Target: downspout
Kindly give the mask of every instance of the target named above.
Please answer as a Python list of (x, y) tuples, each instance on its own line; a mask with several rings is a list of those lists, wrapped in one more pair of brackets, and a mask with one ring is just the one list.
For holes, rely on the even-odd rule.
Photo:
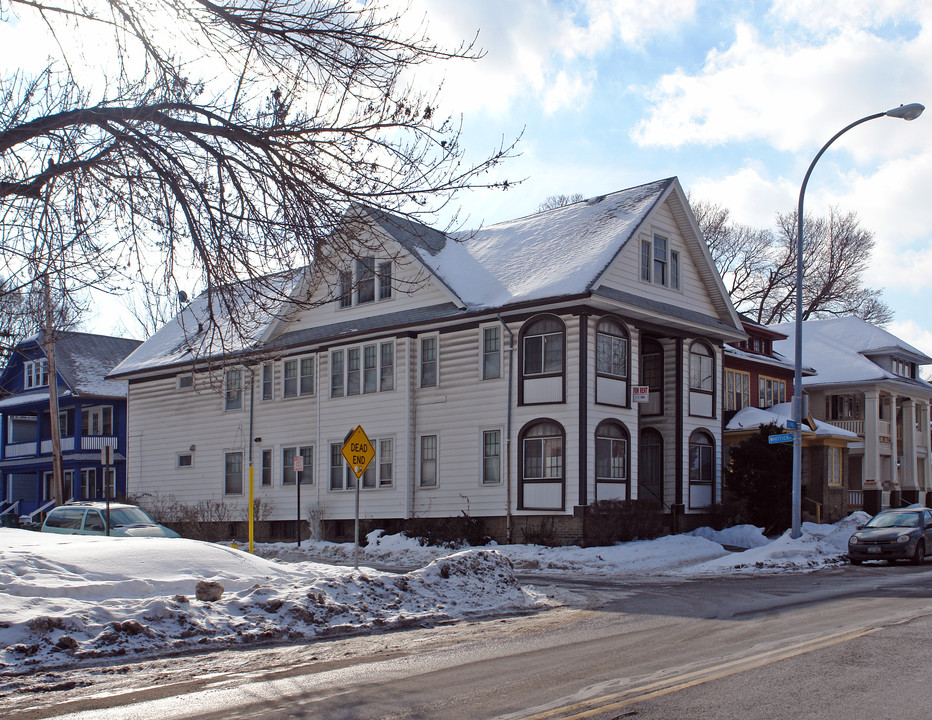
[(248, 443), (248, 458), (249, 464), (248, 483), (248, 505), (247, 509), (248, 517), (248, 537), (249, 553), (252, 554), (254, 550), (254, 517), (255, 513), (254, 502), (254, 480), (253, 457), (254, 433), (254, 379), (255, 373), (251, 366), (245, 366), (250, 375), (249, 383), (250, 393), (250, 401)]
[(407, 520), (412, 518), (416, 478), (416, 430), (414, 426), (416, 419), (413, 397), (412, 375), (414, 371), (411, 365), (411, 348), (412, 338), (408, 337), (405, 343), (405, 389), (406, 395), (405, 418), (407, 454), (407, 473), (408, 487), (405, 493), (405, 506), (404, 519)]
[(322, 447), (320, 410), (321, 406), (321, 381), (320, 366), (321, 354), (319, 350), (315, 359), (316, 373), (316, 446), (317, 450), (315, 459), (319, 469), (323, 468), (323, 472), (317, 473), (316, 492), (316, 499), (320, 537), (311, 537), (315, 540), (322, 540), (324, 536), (322, 523), (323, 517), (320, 504), (320, 487), (325, 477), (330, 478), (327, 470), (329, 463), (329, 447), (325, 449)]
[(514, 359), (514, 335), (499, 313), (497, 318), (509, 336), (508, 375), (507, 409), (506, 418), (506, 542), (511, 545), (513, 541), (512, 492), (512, 419)]
[[(579, 403), (578, 411), (579, 455), (578, 503), (580, 507), (588, 506), (588, 443), (589, 439), (588, 430), (588, 381), (589, 377), (588, 362), (588, 313), (582, 313), (579, 317), (579, 393), (578, 399)], [(598, 488), (596, 482), (594, 501), (598, 501)]]

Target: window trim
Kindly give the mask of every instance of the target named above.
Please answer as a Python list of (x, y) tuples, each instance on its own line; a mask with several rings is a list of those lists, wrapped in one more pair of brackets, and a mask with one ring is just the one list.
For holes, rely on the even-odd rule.
[[(390, 392), (396, 389), (395, 376), (395, 370), (397, 363), (396, 343), (394, 337), (386, 340), (375, 340), (363, 343), (333, 348), (327, 353), (329, 386), (328, 394), (329, 398), (355, 397), (385, 392)], [(365, 388), (365, 355), (367, 347), (374, 347), (376, 364), (375, 369), (375, 389), (367, 392)], [(352, 350), (358, 353), (359, 367), (354, 372), (359, 372), (358, 392), (348, 393), (350, 382), (349, 355)], [(339, 356), (341, 365), (340, 374), (341, 384), (339, 393), (335, 393), (334, 374), (334, 360), (335, 356)], [(391, 351), (390, 355), (392, 362), (390, 366), (383, 364), (383, 347), (387, 345), (391, 345)], [(387, 383), (383, 373), (389, 366), (391, 370), (390, 387), (386, 387)]]
[[(116, 421), (114, 409), (114, 405), (95, 405), (81, 408), (81, 433), (82, 437), (112, 437), (117, 435), (115, 429)], [(99, 425), (100, 433), (92, 433), (93, 416), (99, 416)], [(104, 432), (106, 426), (105, 417), (107, 409), (109, 410), (110, 420), (110, 433)], [(86, 432), (84, 426), (84, 419), (86, 413), (88, 420), (88, 428)]]
[(271, 402), (275, 400), (275, 362), (266, 362), (261, 365), (260, 382), (260, 402)]
[[(567, 476), (566, 459), (567, 453), (566, 430), (563, 424), (552, 418), (546, 417), (540, 417), (531, 420), (522, 427), (518, 435), (518, 466), (517, 471), (518, 487), (517, 510), (535, 510), (564, 511), (566, 507), (566, 488)], [(527, 433), (539, 424), (552, 424), (560, 429), (561, 449), (561, 475), (558, 479), (554, 477), (542, 478), (525, 478), (525, 442), (527, 438)], [(554, 483), (559, 482), (561, 486), (561, 501), (560, 508), (539, 508), (526, 505), (524, 499), (525, 484)]]
[[(698, 339), (690, 343), (688, 355), (688, 374), (687, 383), (690, 396), (689, 414), (696, 417), (713, 418), (717, 416), (716, 400), (717, 374), (717, 365), (718, 359), (714, 348), (704, 340)], [(702, 388), (702, 367), (699, 368), (700, 386), (693, 386), (693, 357), (706, 358), (710, 361), (710, 389)], [(709, 396), (711, 400), (711, 413), (707, 415), (698, 413), (692, 406), (692, 393)], [(707, 352), (695, 352), (694, 348), (701, 348)]]
[[(595, 460), (594, 469), (596, 483), (625, 484), (628, 489), (628, 499), (630, 496), (631, 469), (630, 464), (631, 450), (630, 433), (624, 423), (614, 418), (609, 418), (600, 422), (595, 429), (594, 438), (594, 456)], [(620, 478), (599, 476), (599, 457), (598, 448), (600, 439), (608, 440), (613, 443), (617, 441), (624, 442), (624, 475)], [(605, 427), (613, 427), (620, 430), (621, 436), (600, 435), (600, 431), (604, 432)]]
[[(502, 427), (486, 427), (479, 430), (479, 451), (480, 461), (479, 484), (482, 487), (497, 487), (502, 485), (504, 476), (504, 453), (502, 452), (504, 441), (504, 431)], [(498, 461), (498, 480), (486, 480), (486, 460), (497, 456), (490, 456), (486, 455), (486, 436), (490, 433), (498, 433), (498, 451), (497, 455)]]
[[(245, 480), (244, 475), (244, 452), (241, 450), (223, 450), (223, 483), (222, 488), (224, 496), (242, 496), (244, 493)], [(228, 459), (234, 456), (239, 456), (239, 476), (240, 490), (237, 492), (229, 492), (229, 471)]]
[[(787, 390), (790, 386), (787, 380), (765, 375), (758, 375), (758, 408), (765, 409), (774, 405), (787, 402)], [(771, 397), (773, 401), (769, 405), (765, 405), (767, 388), (767, 382), (771, 383)], [(782, 386), (782, 400), (778, 399), (778, 387)], [(762, 391), (764, 395), (763, 401), (761, 395)]]
[(680, 255), (679, 250), (670, 250), (669, 253), (670, 262), (669, 273), (670, 279), (669, 288), (676, 291), (681, 291), (681, 280), (680, 276), (681, 272)]
[[(394, 488), (396, 475), (398, 469), (396, 443), (394, 433), (377, 437), (370, 438), (376, 453), (363, 475), (357, 479), (355, 474), (350, 469), (341, 451), (345, 441), (328, 441), (329, 454), (328, 465), (328, 492), (344, 492), (355, 491), (356, 483), (360, 482), (360, 491), (366, 492)], [(385, 464), (383, 443), (391, 442), (391, 478), (385, 483), (382, 478), (382, 469)], [(334, 488), (334, 469), (340, 467), (341, 487)], [(364, 483), (366, 476), (370, 471), (374, 473), (374, 484), (368, 486)], [(335, 458), (339, 461), (339, 465), (334, 465)]]
[[(259, 457), (260, 461), (259, 470), (260, 487), (272, 487), (274, 484), (274, 461), (275, 455), (274, 448), (270, 447), (259, 448)], [(266, 453), (268, 453), (269, 461), (268, 469), (269, 471), (267, 483), (265, 473), (266, 468), (265, 461)]]
[(176, 390), (181, 391), (192, 391), (194, 388), (194, 377), (193, 373), (183, 373), (176, 376)]
[[(529, 318), (523, 323), (518, 335), (518, 405), (566, 404), (567, 349), (567, 333), (566, 322), (558, 315), (551, 313), (539, 313)], [(555, 332), (529, 334), (528, 330), (533, 329), (533, 325), (537, 322), (547, 318), (555, 320), (560, 324), (562, 341), (561, 370), (529, 374), (525, 372), (526, 342), (527, 337), (535, 337), (559, 334)], [(526, 381), (531, 380), (552, 378), (561, 377), (561, 396), (559, 401), (527, 402), (525, 398), (524, 386)], [(545, 348), (542, 343), (541, 352), (545, 353)], [(542, 356), (542, 370), (543, 368), (543, 354)]]
[[(243, 411), (245, 404), (245, 376), (242, 366), (235, 366), (224, 369), (223, 378), (223, 412), (239, 412)], [(239, 385), (238, 393), (239, 397), (238, 405), (235, 406), (231, 405), (230, 375), (236, 372), (239, 377), (238, 381)]]
[[(432, 332), (419, 335), (417, 344), (418, 352), (417, 360), (418, 376), (418, 388), (440, 388), (440, 339), (439, 332)], [(434, 367), (434, 382), (431, 384), (424, 384), (424, 370), (425, 366), (424, 353), (424, 342), (433, 341), (434, 351), (434, 357), (432, 361), (427, 361), (433, 363)]]
[[(727, 368), (723, 371), (725, 376), (724, 381), (723, 399), (724, 411), (729, 412), (734, 411), (736, 412), (747, 407), (754, 407), (751, 403), (751, 386), (750, 381), (751, 375), (749, 371)], [(739, 407), (734, 407), (735, 391), (737, 387), (739, 378), (743, 381), (741, 394), (744, 400), (744, 404)], [(743, 393), (746, 384), (747, 394)]]
[[(478, 373), (480, 381), (493, 380), (500, 380), (503, 375), (503, 338), (502, 327), (500, 323), (492, 323), (479, 326), (479, 349), (478, 358), (479, 366)], [(486, 350), (486, 332), (493, 330), (497, 332), (498, 349), (494, 351), (490, 352)], [(494, 355), (497, 359), (497, 375), (486, 375), (486, 358)]]
[[(284, 358), (280, 361), (281, 369), (281, 385), (279, 397), (283, 400), (292, 400), (305, 397), (312, 397), (316, 395), (316, 386), (317, 356), (313, 353)], [(295, 393), (291, 394), (286, 394), (287, 366), (290, 362), (295, 364), (295, 375), (293, 379), (295, 384)], [(304, 361), (311, 361), (311, 370), (309, 375), (302, 374)], [(307, 392), (303, 392), (303, 379), (310, 377), (311, 390)], [(274, 386), (274, 371), (273, 373), (273, 388)]]
[[(189, 451), (180, 452), (176, 453), (175, 469), (186, 470), (195, 467), (194, 452), (189, 450)], [(189, 464), (183, 465), (180, 460), (184, 457), (190, 458)]]
[[(425, 433), (418, 435), (417, 450), (417, 489), (437, 489), (440, 485), (440, 433)], [(424, 441), (428, 438), (434, 438), (434, 456), (432, 460), (434, 464), (434, 476), (432, 484), (424, 484)]]
[(48, 359), (43, 357), (24, 361), (24, 389), (27, 390), (49, 386)]
[[(692, 496), (691, 487), (696, 486), (711, 486), (711, 503), (714, 504), (716, 500), (716, 471), (717, 449), (715, 438), (712, 432), (705, 428), (696, 428), (690, 435), (688, 445), (687, 481), (688, 485), (687, 501), (690, 509), (701, 509), (709, 506), (693, 506), (691, 500)], [(700, 449), (700, 471), (702, 466), (701, 461), (701, 449), (706, 448), (711, 455), (710, 459), (710, 478), (706, 480), (694, 480), (692, 469), (693, 448)], [(699, 437), (710, 441), (702, 443), (698, 442)]]

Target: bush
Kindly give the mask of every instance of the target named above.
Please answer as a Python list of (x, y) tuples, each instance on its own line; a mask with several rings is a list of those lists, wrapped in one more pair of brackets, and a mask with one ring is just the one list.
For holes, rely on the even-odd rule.
[(551, 547), (555, 547), (559, 545), (557, 538), (555, 522), (552, 517), (544, 517), (536, 525), (529, 520), (522, 529), (523, 541), (526, 543)]
[(646, 499), (624, 501), (618, 500), (597, 501), (586, 507), (584, 518), (584, 542), (586, 546), (605, 546), (620, 542), (651, 539), (658, 537), (663, 533), (662, 506), (658, 501)]
[(768, 439), (770, 435), (783, 432), (773, 423), (762, 427), (757, 434), (731, 448), (731, 462), (725, 475), (724, 495), (726, 503), (734, 503), (743, 509), (743, 514), (747, 522), (764, 528), (766, 534), (780, 533), (791, 525), (792, 463), (792, 446), (784, 443), (770, 444)]
[(464, 511), (461, 516), (448, 518), (413, 518), (406, 521), (403, 532), (408, 537), (416, 539), (423, 545), (445, 547), (452, 549), (466, 545), (475, 546), (485, 545), (490, 541), (490, 537), (486, 534), (484, 521), (479, 518), (473, 518)]

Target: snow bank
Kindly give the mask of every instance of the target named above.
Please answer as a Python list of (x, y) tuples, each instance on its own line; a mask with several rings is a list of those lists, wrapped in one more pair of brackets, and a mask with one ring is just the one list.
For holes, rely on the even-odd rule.
[[(111, 538), (47, 534), (0, 528), (0, 672), (32, 671), (79, 661), (133, 654), (159, 654), (202, 647), (217, 647), (275, 639), (303, 640), (349, 630), (383, 628), (529, 608), (543, 601), (541, 597), (522, 589), (515, 579), (510, 561), (495, 550), (470, 550), (443, 557), (421, 569), (404, 574), (338, 567), (313, 562), (281, 563), (219, 545), (180, 539), (150, 538)], [(220, 582), (226, 590), (217, 602), (202, 602), (195, 598), (195, 585), (200, 579)]]

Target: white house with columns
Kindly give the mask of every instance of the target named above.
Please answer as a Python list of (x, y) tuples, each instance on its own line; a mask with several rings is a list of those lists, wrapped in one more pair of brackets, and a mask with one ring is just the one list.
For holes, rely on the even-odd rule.
[[(802, 378), (811, 416), (857, 433), (862, 440), (849, 446), (849, 486), (854, 496), (852, 506), (860, 504), (870, 513), (882, 508), (926, 501), (932, 486), (930, 467), (930, 408), (932, 386), (920, 377), (920, 367), (932, 364), (932, 358), (887, 331), (852, 316), (821, 320), (811, 320), (803, 323), (803, 362), (816, 370), (817, 375)], [(792, 322), (772, 326), (790, 337), (773, 346), (786, 356), (794, 355), (794, 336)]]

